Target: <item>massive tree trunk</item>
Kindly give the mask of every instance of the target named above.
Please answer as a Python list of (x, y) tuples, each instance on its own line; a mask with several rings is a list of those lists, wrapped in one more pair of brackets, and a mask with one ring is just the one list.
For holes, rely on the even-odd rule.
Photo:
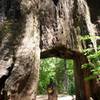
[[(29, 9), (30, 5), (29, 4), (27, 8), (25, 4), (23, 4), (26, 2), (23, 0), (22, 5), (22, 13), (23, 11), (21, 18), (23, 19), (19, 20), (21, 24), (21, 25), (18, 23), (20, 26), (16, 27), (15, 24), (17, 24), (14, 20), (11, 30), (11, 33), (6, 33), (4, 39), (1, 37), (2, 38), (0, 51), (0, 66), (2, 69), (0, 70), (4, 72), (1, 73), (6, 76), (2, 77), (1, 75), (1, 79), (0, 81), (2, 88), (1, 86), (2, 91), (8, 92), (6, 96), (10, 95), (11, 100), (35, 100), (37, 88), (39, 76), (39, 70), (40, 52), (40, 46), (39, 48), (40, 42), (40, 35), (38, 18), (35, 11), (33, 13), (32, 9), (30, 12)], [(26, 11), (24, 7), (24, 5), (26, 8)], [(20, 31), (17, 30), (21, 29), (20, 30)]]
[(38, 28), (38, 25), (37, 16), (32, 14), (34, 13), (32, 12), (31, 12), (25, 16), (26, 18), (24, 19), (26, 19), (24, 31), (23, 37), (21, 41), (21, 43), (17, 50), (15, 55), (15, 59), (16, 59), (14, 64), (13, 67), (14, 67), (12, 71), (10, 76), (9, 76), (5, 82), (4, 90), (5, 90), (11, 94), (11, 96), (12, 100), (32, 100), (32, 99), (34, 100), (36, 95), (37, 86), (39, 71), (40, 52), (39, 45), (40, 36)]
[[(75, 60), (75, 74), (77, 90), (77, 100), (88, 100), (90, 95), (90, 93), (89, 84), (85, 81), (84, 80), (85, 71), (82, 70), (81, 67), (82, 64), (87, 63), (87, 61), (84, 57), (81, 52), (82, 45), (81, 44), (80, 36), (89, 34), (87, 35), (95, 36), (96, 31), (95, 28), (94, 24), (91, 23), (91, 20), (88, 7), (86, 1), (84, 0), (12, 0), (1, 0), (1, 9), (0, 13), (1, 19), (3, 16), (3, 20), (0, 20), (0, 24), (2, 35), (1, 33), (0, 40), (0, 69), (2, 72), (0, 75), (0, 90), (5, 91), (11, 96), (12, 100), (35, 100), (36, 93), (38, 81), (39, 70), (40, 52), (40, 47), (41, 49), (41, 56), (42, 58), (52, 56), (56, 56), (64, 58), (71, 58)], [(96, 51), (96, 39), (95, 39), (90, 43), (94, 46), (94, 47)], [(6, 26), (5, 28), (5, 21), (2, 23), (4, 19), (9, 19), (7, 28)], [(74, 55), (74, 51), (75, 53), (77, 55)], [(86, 72), (86, 76), (87, 74), (89, 72)], [(93, 86), (96, 84), (92, 85)]]

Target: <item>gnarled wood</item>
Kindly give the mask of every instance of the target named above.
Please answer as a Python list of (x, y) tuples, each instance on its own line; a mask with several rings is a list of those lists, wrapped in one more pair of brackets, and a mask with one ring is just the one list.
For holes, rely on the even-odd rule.
[[(70, 58), (75, 60), (75, 66), (76, 90), (77, 90), (76, 94), (77, 100), (89, 100), (90, 92), (89, 86), (90, 86), (88, 82), (84, 81), (84, 77), (88, 75), (89, 71), (81, 69), (81, 65), (85, 63), (88, 63), (86, 58), (81, 52), (82, 45), (81, 44), (80, 36), (89, 34), (87, 35), (95, 36), (96, 30), (95, 31), (95, 26), (91, 21), (89, 10), (87, 3), (85, 0), (12, 0), (14, 1), (9, 0), (5, 0), (4, 3), (2, 0), (2, 6), (5, 5), (3, 8), (4, 10), (0, 13), (3, 17), (8, 19), (13, 20), (11, 27), (8, 28), (12, 30), (10, 32), (2, 33), (3, 35), (0, 36), (0, 66), (2, 66), (0, 70), (4, 70), (4, 74), (3, 72), (0, 76), (1, 80), (0, 81), (1, 85), (0, 90), (4, 89), (8, 93), (9, 93), (12, 98), (12, 100), (35, 100), (35, 98), (37, 87), (39, 71), (40, 51), (41, 49), (41, 58), (50, 57), (54, 56), (57, 57), (66, 58)], [(96, 50), (96, 41), (94, 38), (91, 43), (95, 48)], [(95, 86), (97, 84), (93, 83), (95, 84), (91, 86)]]

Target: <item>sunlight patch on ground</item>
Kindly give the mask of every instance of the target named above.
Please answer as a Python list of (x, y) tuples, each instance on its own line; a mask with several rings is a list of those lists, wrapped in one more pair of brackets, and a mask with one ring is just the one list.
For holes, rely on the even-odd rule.
[[(65, 95), (59, 95), (58, 98), (58, 100), (75, 100), (75, 96)], [(48, 96), (46, 95), (41, 95), (37, 96), (37, 99), (35, 100), (48, 100)]]
[(59, 96), (58, 100), (75, 100), (75, 96), (65, 95), (59, 95)]

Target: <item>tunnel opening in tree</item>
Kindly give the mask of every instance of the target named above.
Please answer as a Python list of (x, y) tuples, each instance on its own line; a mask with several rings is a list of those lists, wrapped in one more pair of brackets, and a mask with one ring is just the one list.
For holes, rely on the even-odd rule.
[(68, 60), (56, 57), (49, 57), (51, 58), (41, 59), (40, 74), (40, 79), (39, 83), (38, 92), (40, 94), (46, 94), (47, 92), (47, 85), (52, 77), (53, 80), (55, 84), (56, 82), (57, 90), (58, 94), (75, 95), (75, 84), (74, 75), (74, 71), (73, 66), (74, 68), (73, 61), (74, 60), (70, 59)]

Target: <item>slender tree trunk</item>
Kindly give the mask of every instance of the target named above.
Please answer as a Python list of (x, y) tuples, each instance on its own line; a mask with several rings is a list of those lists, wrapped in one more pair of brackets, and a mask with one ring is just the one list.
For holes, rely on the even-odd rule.
[(64, 92), (67, 92), (67, 72), (66, 74), (67, 68), (66, 59), (64, 59), (64, 78), (63, 82), (64, 86)]

